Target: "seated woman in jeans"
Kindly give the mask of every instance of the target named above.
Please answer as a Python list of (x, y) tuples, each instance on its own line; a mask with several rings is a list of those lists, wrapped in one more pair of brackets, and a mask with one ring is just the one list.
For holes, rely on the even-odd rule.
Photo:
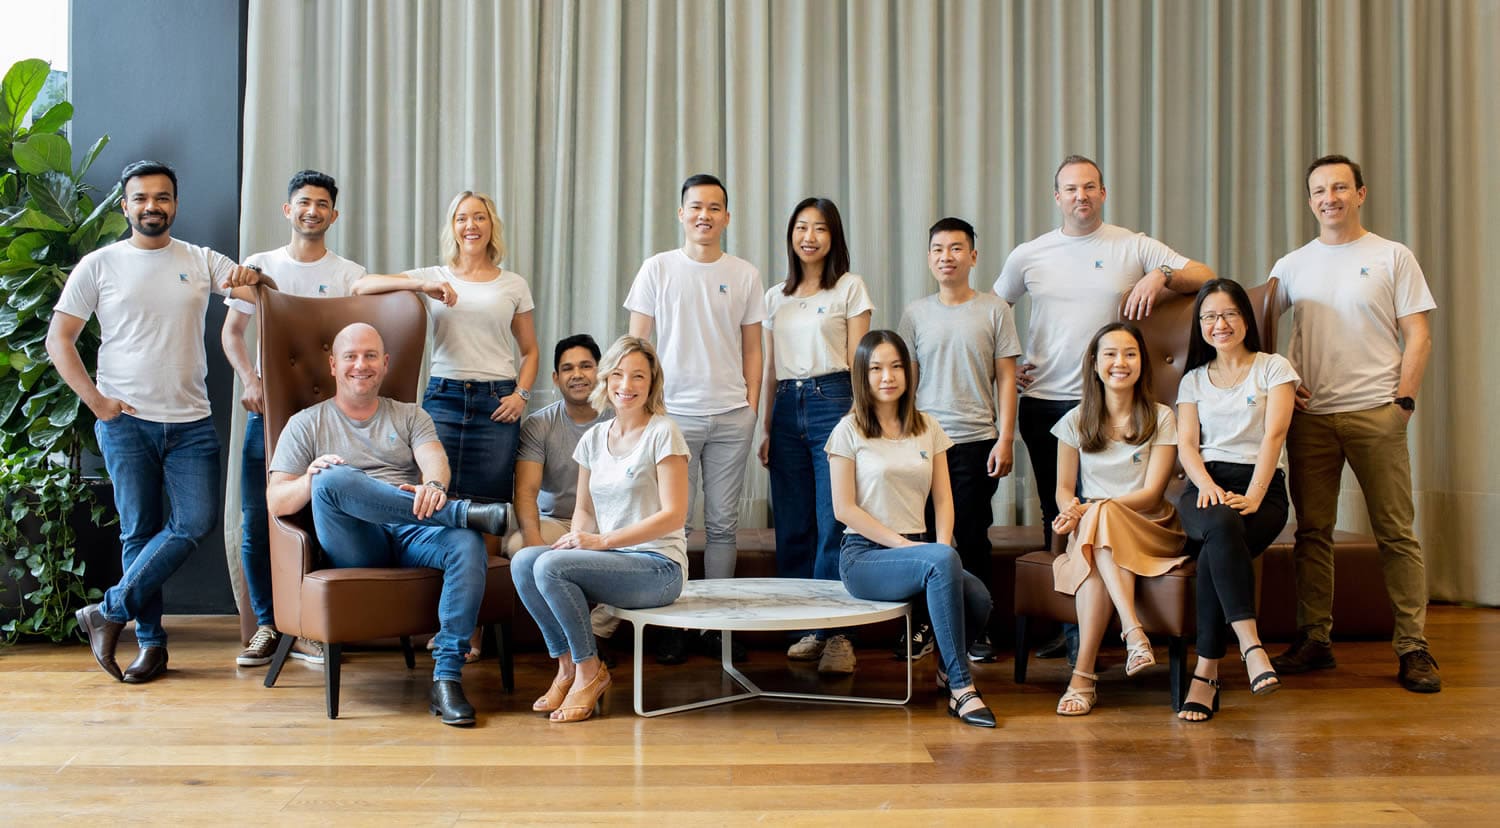
[(572, 722), (589, 718), (611, 681), (609, 671), (600, 661), (590, 621), (591, 601), (632, 609), (664, 606), (678, 599), (686, 579), (687, 561), (684, 529), (688, 500), (687, 444), (674, 422), (666, 416), (661, 365), (650, 342), (626, 335), (614, 343), (603, 357), (591, 401), (596, 410), (614, 409), (614, 419), (594, 426), (580, 440), (573, 457), (579, 464), (577, 495), (570, 531), (550, 546), (527, 547), (512, 557), (511, 570), (518, 595), (541, 629), (549, 654), (558, 659), (558, 672), (549, 690), (533, 704), (533, 711), (548, 712), (554, 722)]
[[(950, 691), (949, 714), (973, 726), (994, 727), (997, 721), (972, 684), (966, 653), (974, 635), (984, 630), (993, 603), (981, 580), (966, 572), (953, 545), (954, 514), (945, 453), (953, 444), (936, 421), (915, 408), (916, 377), (905, 342), (891, 330), (876, 330), (863, 336), (852, 359), (853, 409), (835, 427), (827, 443), (834, 510), (838, 520), (846, 525), (840, 560), (840, 577), (849, 594), (861, 599), (901, 602), (925, 594), (941, 662), (937, 683)], [(936, 543), (923, 541), (930, 536), (924, 510), (930, 494), (934, 505)]]
[(1248, 295), (1238, 283), (1220, 278), (1202, 286), (1193, 312), (1199, 329), (1190, 341), (1186, 370), (1178, 395), (1181, 463), (1191, 482), (1177, 503), (1188, 538), (1200, 542), (1197, 576), (1197, 662), (1186, 702), (1177, 717), (1186, 721), (1207, 721), (1219, 709), (1219, 662), (1226, 652), (1225, 625), (1231, 626), (1249, 673), (1252, 694), (1263, 695), (1279, 689), (1280, 681), (1259, 638), (1255, 616), (1253, 559), (1267, 548), (1287, 522), (1289, 508), (1282, 454), (1300, 379), (1288, 359), (1261, 351), (1259, 334)]

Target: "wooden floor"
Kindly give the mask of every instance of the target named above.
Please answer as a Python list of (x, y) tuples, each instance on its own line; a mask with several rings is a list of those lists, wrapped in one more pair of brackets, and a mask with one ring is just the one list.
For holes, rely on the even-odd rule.
[[(962, 726), (944, 714), (930, 658), (918, 664), (917, 698), (904, 708), (870, 708), (757, 701), (649, 720), (632, 715), (628, 665), (618, 669), (607, 716), (581, 724), (555, 725), (528, 710), (551, 671), (538, 653), (518, 658), (516, 694), (503, 694), (494, 662), (469, 667), (465, 684), (482, 717), (473, 731), (443, 727), (427, 713), (428, 659), (408, 673), (397, 652), (362, 652), (346, 656), (341, 719), (324, 717), (321, 670), (293, 661), (274, 690), (261, 687), (264, 668), (236, 670), (237, 622), (227, 617), (170, 618), (172, 670), (161, 680), (138, 688), (117, 683), (99, 671), (84, 648), (29, 645), (0, 651), (0, 824), (39, 825), (59, 822), (453, 824), (571, 823), (908, 825), (1237, 824), (1495, 824), (1500, 812), (1500, 611), (1434, 606), (1427, 629), (1446, 684), (1435, 697), (1405, 693), (1394, 681), (1395, 661), (1386, 642), (1339, 643), (1339, 670), (1286, 679), (1286, 690), (1253, 699), (1236, 661), (1218, 718), (1201, 726), (1178, 723), (1169, 713), (1165, 664), (1127, 680), (1113, 652), (1093, 716), (1065, 720), (1052, 713), (1066, 673), (1058, 661), (1033, 661), (1028, 686), (1012, 684), (1010, 659), (976, 668), (978, 684), (1002, 721), (993, 731)], [(652, 703), (670, 703), (720, 691), (716, 666), (701, 657), (677, 668), (648, 664), (648, 684), (665, 688)], [(885, 647), (861, 649), (857, 676), (823, 686), (875, 694), (896, 692), (903, 676)], [(746, 672), (765, 686), (804, 687), (820, 679), (771, 652), (755, 652)]]

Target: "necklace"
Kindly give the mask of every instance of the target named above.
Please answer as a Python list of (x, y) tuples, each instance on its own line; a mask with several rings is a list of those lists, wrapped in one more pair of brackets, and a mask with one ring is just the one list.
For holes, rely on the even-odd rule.
[[(1244, 380), (1253, 364), (1253, 359), (1243, 366), (1226, 382), (1224, 378), (1224, 369), (1217, 359), (1209, 365), (1211, 383), (1220, 388), (1233, 388), (1237, 386)], [(1212, 374), (1217, 367), (1219, 379), (1216, 383)]]

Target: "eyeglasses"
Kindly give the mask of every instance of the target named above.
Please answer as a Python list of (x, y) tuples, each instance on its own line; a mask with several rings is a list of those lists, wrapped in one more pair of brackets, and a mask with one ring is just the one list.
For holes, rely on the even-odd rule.
[(1211, 325), (1216, 324), (1221, 319), (1231, 324), (1237, 323), (1241, 318), (1242, 315), (1237, 311), (1231, 310), (1220, 313), (1206, 312), (1199, 316), (1200, 323), (1207, 325)]

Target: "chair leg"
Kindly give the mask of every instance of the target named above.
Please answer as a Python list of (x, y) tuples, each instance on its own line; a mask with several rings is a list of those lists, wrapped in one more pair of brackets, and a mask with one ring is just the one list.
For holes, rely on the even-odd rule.
[(325, 644), (325, 685), (327, 714), (329, 719), (336, 719), (338, 715), (341, 654), (341, 645), (330, 642)]
[(1185, 698), (1190, 680), (1190, 674), (1186, 667), (1187, 649), (1186, 638), (1179, 636), (1173, 636), (1168, 638), (1169, 646), (1171, 693), (1172, 708), (1174, 712), (1180, 711)]
[(508, 623), (501, 621), (491, 625), (492, 633), (495, 643), (501, 671), (503, 689), (507, 692), (514, 692), (513, 650), (510, 627)]
[(275, 684), (296, 640), (296, 636), (284, 633), (280, 638), (277, 648), (263, 683), (264, 687), (270, 688)]
[(415, 654), (410, 636), (401, 636), (400, 641), (406, 665), (408, 669), (415, 669)]
[(1029, 651), (1027, 640), (1029, 617), (1022, 615), (1016, 615), (1015, 620), (1014, 682), (1018, 684), (1024, 683), (1026, 678), (1028, 665)]

